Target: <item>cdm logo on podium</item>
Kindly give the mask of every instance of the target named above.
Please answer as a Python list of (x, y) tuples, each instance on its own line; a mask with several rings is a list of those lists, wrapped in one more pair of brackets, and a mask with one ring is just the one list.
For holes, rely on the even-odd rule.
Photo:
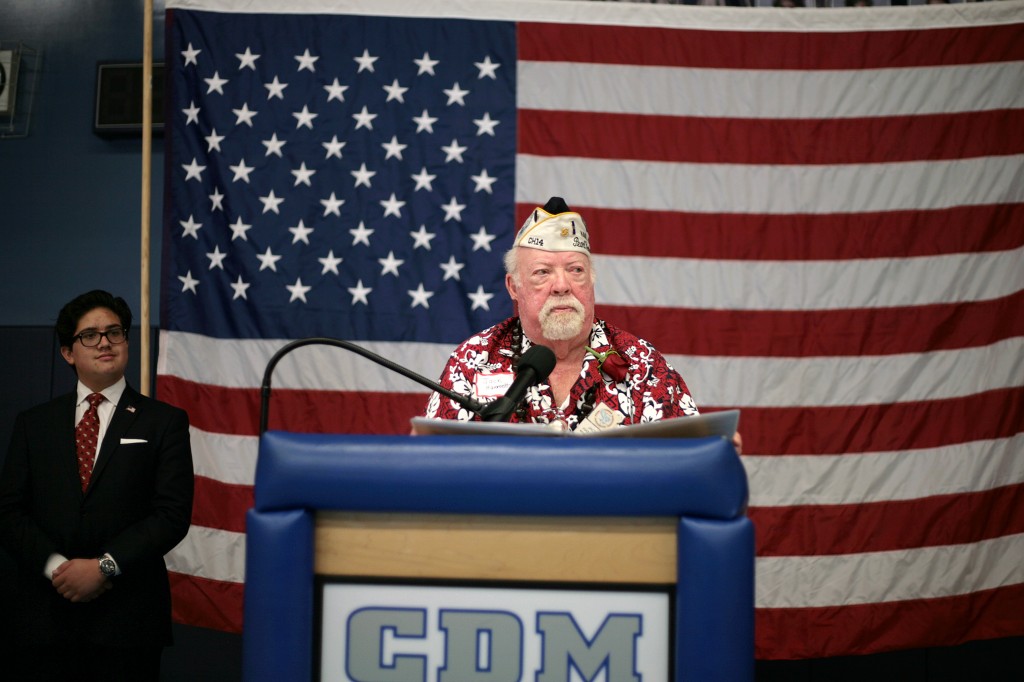
[(658, 682), (669, 681), (670, 599), (669, 592), (596, 591), (475, 587), (327, 583), (323, 586), (319, 650), (321, 682)]

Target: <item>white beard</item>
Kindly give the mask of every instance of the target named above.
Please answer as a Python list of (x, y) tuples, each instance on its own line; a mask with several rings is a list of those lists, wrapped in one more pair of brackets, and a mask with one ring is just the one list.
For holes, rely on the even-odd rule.
[[(565, 296), (549, 298), (543, 306), (539, 314), (539, 318), (544, 338), (554, 341), (570, 340), (581, 334), (585, 320), (583, 306), (573, 295), (569, 294)], [(573, 310), (554, 313), (553, 309), (560, 306), (571, 306)]]

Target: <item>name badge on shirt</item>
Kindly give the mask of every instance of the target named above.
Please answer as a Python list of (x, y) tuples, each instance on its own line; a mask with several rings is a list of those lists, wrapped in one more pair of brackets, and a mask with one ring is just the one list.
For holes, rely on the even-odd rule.
[(476, 374), (474, 381), (474, 391), (476, 400), (483, 400), (496, 399), (504, 395), (512, 384), (514, 380), (514, 374), (511, 372), (500, 372), (491, 374)]
[(576, 429), (576, 433), (584, 433), (600, 431), (616, 427), (620, 425), (624, 420), (624, 415), (602, 403), (595, 407), (587, 419), (581, 422)]

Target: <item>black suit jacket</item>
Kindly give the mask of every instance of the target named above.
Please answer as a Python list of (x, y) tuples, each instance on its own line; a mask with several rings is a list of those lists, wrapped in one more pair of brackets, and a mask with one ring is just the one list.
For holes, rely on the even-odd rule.
[[(163, 555), (180, 542), (189, 529), (193, 495), (193, 473), (187, 414), (183, 410), (144, 396), (126, 386), (100, 446), (88, 490), (81, 492), (74, 438), (76, 394), (68, 394), (19, 414), (0, 481), (0, 542), (17, 561), (19, 586), (13, 615), (19, 619), (15, 629), (37, 643), (72, 637), (114, 646), (170, 643), (170, 589)], [(91, 602), (74, 604), (60, 596), (43, 574), (46, 561), (55, 552), (71, 558), (95, 558), (109, 552), (117, 562), (122, 574), (112, 579), (114, 587)]]

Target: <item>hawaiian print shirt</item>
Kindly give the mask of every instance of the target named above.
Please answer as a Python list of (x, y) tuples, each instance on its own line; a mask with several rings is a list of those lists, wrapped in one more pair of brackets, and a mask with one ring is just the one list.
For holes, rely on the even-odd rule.
[[(549, 383), (542, 382), (530, 387), (525, 396), (525, 421), (576, 430), (595, 406), (606, 405), (623, 425), (699, 414), (698, 409), (682, 378), (648, 342), (602, 321), (595, 320), (591, 332), (589, 347), (600, 355), (614, 349), (628, 362), (624, 379), (617, 381), (600, 370), (598, 359), (589, 353), (585, 357), (579, 375), (564, 405), (556, 405)], [(493, 385), (496, 377), (510, 377), (514, 371), (512, 346), (515, 330), (519, 329), (518, 318), (512, 317), (476, 335), (463, 343), (452, 353), (440, 379), (441, 386), (486, 403), (496, 398), (498, 394), (487, 395), (481, 388)], [(426, 417), (468, 421), (477, 416), (450, 399), (433, 392), (427, 404)], [(533, 344), (523, 335), (521, 353)], [(512, 415), (511, 422), (523, 421), (521, 411)]]

